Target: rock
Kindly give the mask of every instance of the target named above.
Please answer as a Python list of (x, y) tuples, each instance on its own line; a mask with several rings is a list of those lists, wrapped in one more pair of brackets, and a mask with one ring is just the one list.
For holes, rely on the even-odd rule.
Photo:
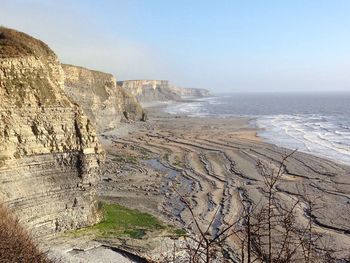
[(121, 121), (133, 121), (138, 120), (145, 121), (147, 117), (146, 114), (136, 99), (121, 87), (116, 85), (116, 80), (113, 75), (76, 66), (63, 64), (62, 66), (65, 73), (65, 82), (64, 89), (71, 98), (82, 107), (85, 113), (96, 126), (99, 133), (115, 128), (116, 128)]
[(182, 98), (189, 97), (197, 97), (197, 98), (201, 97), (205, 97), (210, 96), (210, 91), (205, 89), (189, 88), (185, 88), (171, 85), (170, 88), (170, 90), (177, 94)]
[(0, 27), (0, 31), (3, 36), (0, 40), (0, 141), (1, 148), (0, 159), (0, 200), (6, 203), (18, 216), (20, 221), (30, 229), (36, 237), (46, 236), (56, 232), (79, 228), (93, 224), (99, 221), (101, 216), (98, 210), (98, 204), (96, 186), (100, 176), (100, 164), (103, 160), (104, 155), (95, 133), (93, 126), (80, 107), (74, 103), (64, 92), (63, 86), (64, 80), (64, 73), (56, 55), (46, 44), (23, 33)]
[(137, 98), (139, 102), (149, 102), (160, 101), (179, 100), (180, 96), (172, 91), (169, 86), (168, 80), (126, 80), (116, 82), (129, 93)]
[(187, 88), (178, 87), (170, 84), (167, 80), (126, 80), (116, 82), (127, 91), (138, 99), (138, 101), (142, 103), (146, 103), (158, 101), (174, 101), (181, 100), (181, 98), (191, 97), (194, 98), (205, 97), (210, 95), (209, 91), (205, 89)]

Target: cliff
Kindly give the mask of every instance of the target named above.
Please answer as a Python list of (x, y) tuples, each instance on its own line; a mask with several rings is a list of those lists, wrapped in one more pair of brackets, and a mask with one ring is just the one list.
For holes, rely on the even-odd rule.
[(22, 223), (31, 230), (35, 236), (45, 236), (61, 231), (83, 227), (97, 222), (100, 218), (97, 199), (96, 186), (99, 176), (99, 167), (103, 154), (92, 125), (79, 106), (72, 102), (63, 90), (64, 74), (56, 55), (46, 44), (23, 33), (0, 27), (0, 143), (1, 147), (0, 158), (0, 201), (6, 203), (17, 215)]
[(113, 75), (76, 66), (62, 64), (62, 67), (65, 73), (65, 83), (64, 88), (66, 93), (83, 108), (84, 111), (92, 122), (96, 125), (98, 132), (100, 132), (117, 127), (120, 122), (124, 120), (144, 120), (146, 116), (142, 108), (135, 98), (127, 92), (121, 87), (116, 85), (116, 80)]
[(190, 88), (185, 88), (174, 86), (170, 86), (170, 90), (176, 94), (183, 98), (186, 97), (197, 97), (197, 98), (201, 97), (205, 97), (210, 96), (210, 94), (209, 90), (204, 89)]
[(168, 101), (171, 100), (179, 100), (181, 97), (170, 89), (168, 81), (164, 80), (126, 80), (116, 82), (123, 88), (138, 99), (139, 102)]
[(124, 81), (120, 81), (117, 83), (134, 96), (141, 102), (163, 101), (176, 100), (180, 100), (185, 97), (205, 97), (210, 95), (209, 91), (205, 89), (187, 88), (178, 87), (173, 85), (170, 85), (168, 81), (164, 80), (126, 80)]

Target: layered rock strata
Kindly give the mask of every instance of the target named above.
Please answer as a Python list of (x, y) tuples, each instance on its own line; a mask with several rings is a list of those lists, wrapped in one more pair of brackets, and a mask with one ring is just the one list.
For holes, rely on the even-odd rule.
[(138, 99), (139, 102), (168, 101), (171, 100), (179, 100), (180, 96), (173, 91), (171, 89), (167, 80), (126, 80), (116, 82), (127, 91)]
[(183, 98), (188, 97), (197, 97), (197, 98), (210, 96), (210, 94), (209, 90), (204, 89), (190, 88), (186, 88), (175, 86), (170, 86), (171, 91), (172, 91), (178, 95)]
[(103, 158), (103, 154), (95, 133), (94, 128), (79, 106), (71, 101), (63, 91), (64, 73), (56, 55), (46, 44), (23, 33), (1, 27), (0, 32), (0, 144), (0, 201), (6, 203), (17, 215), (21, 222), (31, 230), (35, 236), (44, 236), (66, 230), (75, 229), (95, 223), (100, 219), (96, 190), (97, 182), (99, 178), (99, 166)]
[(121, 87), (116, 85), (116, 80), (113, 75), (76, 66), (63, 64), (62, 67), (65, 73), (65, 83), (64, 88), (67, 94), (68, 95), (81, 106), (89, 118), (96, 126), (98, 131), (102, 132), (106, 130), (116, 128), (121, 121), (126, 120), (144, 120), (146, 117), (145, 113), (140, 105), (135, 98), (127, 92)]

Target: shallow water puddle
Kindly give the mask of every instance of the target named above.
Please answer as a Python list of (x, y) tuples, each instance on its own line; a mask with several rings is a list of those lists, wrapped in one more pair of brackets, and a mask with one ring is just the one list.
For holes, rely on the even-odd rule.
[[(143, 161), (154, 169), (158, 171), (166, 174), (164, 178), (165, 182), (163, 186), (161, 186), (160, 191), (165, 195), (170, 197), (165, 200), (166, 207), (171, 209), (171, 213), (175, 216), (182, 221), (181, 214), (186, 208), (185, 204), (181, 201), (179, 196), (174, 193), (174, 188), (182, 195), (186, 195), (190, 193), (192, 188), (193, 182), (181, 174), (183, 173), (179, 171), (166, 166), (157, 159), (153, 159), (149, 160), (145, 160)], [(174, 196), (170, 196), (171, 193)]]

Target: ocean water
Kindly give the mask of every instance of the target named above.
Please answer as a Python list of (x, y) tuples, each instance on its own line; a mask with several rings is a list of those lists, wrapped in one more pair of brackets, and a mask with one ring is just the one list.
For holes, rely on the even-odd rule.
[(251, 117), (253, 120), (252, 124), (261, 129), (258, 135), (266, 140), (277, 145), (292, 149), (296, 149), (343, 163), (350, 164), (350, 93), (326, 93), (322, 94), (229, 94), (204, 98), (168, 106), (165, 111), (169, 113), (182, 113), (191, 116), (218, 116), (222, 117), (233, 116), (238, 116)]

